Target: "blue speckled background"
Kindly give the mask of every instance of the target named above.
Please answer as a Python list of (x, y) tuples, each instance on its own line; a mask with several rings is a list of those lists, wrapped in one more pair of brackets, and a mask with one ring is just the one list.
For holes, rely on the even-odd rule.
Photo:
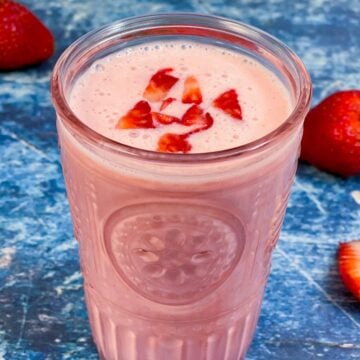
[[(77, 254), (78, 249), (72, 233), (70, 217), (59, 160), (55, 129), (55, 119), (49, 96), (49, 76), (57, 57), (75, 39), (89, 30), (123, 17), (150, 13), (176, 11), (193, 11), (224, 16), (243, 21), (259, 27), (275, 35), (292, 47), (306, 63), (314, 81), (314, 102), (338, 89), (360, 87), (360, 2), (356, 0), (305, 0), (296, 2), (281, 0), (113, 0), (55, 0), (39, 1), (23, 0), (53, 31), (57, 40), (57, 53), (49, 62), (25, 71), (0, 74), (0, 359), (98, 359), (87, 321)], [(273, 265), (255, 338), (248, 354), (248, 360), (295, 359), (360, 359), (360, 305), (344, 288), (339, 279), (336, 264), (337, 242), (360, 238), (360, 177), (343, 180), (318, 171), (308, 165), (301, 165), (297, 175), (279, 244), (273, 258)]]

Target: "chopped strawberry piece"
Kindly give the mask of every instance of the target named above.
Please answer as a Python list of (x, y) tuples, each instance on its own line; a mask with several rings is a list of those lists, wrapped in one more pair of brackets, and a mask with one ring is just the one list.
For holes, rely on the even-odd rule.
[(202, 130), (206, 130), (210, 128), (213, 124), (214, 122), (213, 118), (210, 113), (206, 113), (205, 116), (205, 125)]
[(182, 102), (185, 103), (191, 103), (200, 104), (202, 101), (202, 96), (199, 84), (197, 80), (194, 76), (190, 76), (186, 78), (184, 85), (184, 90), (182, 98)]
[(181, 124), (182, 124), (186, 126), (198, 125), (200, 126), (189, 133), (188, 132), (189, 135), (205, 130), (209, 129), (212, 126), (214, 121), (210, 113), (203, 114), (203, 110), (197, 105), (193, 105), (186, 111), (181, 120)]
[(213, 101), (213, 106), (222, 110), (227, 114), (231, 116), (236, 119), (242, 120), (242, 111), (240, 105), (238, 101), (238, 96), (235, 90), (231, 89), (223, 93)]
[(192, 149), (191, 145), (187, 140), (188, 134), (177, 134), (167, 133), (163, 135), (159, 138), (158, 145), (158, 151), (163, 152), (175, 153), (179, 152), (183, 153), (187, 153)]
[(350, 242), (344, 243), (340, 243), (338, 259), (339, 271), (341, 277), (345, 285), (348, 289), (356, 298), (360, 300), (360, 240), (356, 240)]
[(145, 99), (151, 102), (155, 102), (163, 100), (166, 96), (169, 91), (175, 84), (179, 79), (167, 73), (174, 71), (172, 68), (166, 68), (160, 70), (152, 76), (145, 90), (143, 95)]
[(198, 133), (205, 130), (209, 129), (213, 124), (214, 121), (210, 113), (205, 113), (207, 114), (203, 115), (203, 125), (200, 127), (195, 129), (188, 133), (189, 136), (193, 134)]
[(161, 113), (155, 112), (152, 113), (154, 119), (158, 122), (164, 125), (168, 125), (174, 123), (179, 123), (180, 121), (180, 119), (176, 117), (169, 115)]
[(182, 124), (186, 126), (199, 125), (203, 126), (204, 124), (203, 109), (202, 109), (197, 105), (193, 105), (188, 109), (182, 117), (181, 121), (181, 125)]
[(115, 128), (121, 129), (125, 129), (148, 128), (154, 128), (155, 126), (153, 122), (150, 106), (147, 101), (142, 100), (135, 104), (135, 105), (127, 114), (120, 118)]
[(176, 101), (176, 99), (172, 97), (168, 97), (170, 98), (165, 99), (162, 103), (160, 107), (160, 111), (163, 111), (167, 107), (174, 101)]

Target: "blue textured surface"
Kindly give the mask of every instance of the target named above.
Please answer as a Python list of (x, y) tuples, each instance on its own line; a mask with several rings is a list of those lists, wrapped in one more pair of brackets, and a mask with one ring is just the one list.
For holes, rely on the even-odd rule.
[[(94, 28), (120, 18), (149, 13), (176, 11), (193, 11), (230, 17), (259, 27), (280, 38), (293, 48), (306, 63), (314, 82), (314, 102), (338, 89), (355, 88), (360, 86), (359, 20), (360, 16), (360, 2), (356, 0), (310, 0), (295, 2), (283, 0), (152, 0), (93, 1), (64, 0), (32, 1), (23, 1), (35, 11), (53, 31), (57, 40), (57, 54), (48, 62), (25, 71), (0, 74), (0, 355), (0, 359), (98, 359), (92, 342), (85, 309), (77, 253), (77, 245), (73, 237), (56, 142), (55, 119), (49, 97), (49, 80), (50, 72), (59, 54), (80, 35)], [(336, 262), (338, 241), (360, 238), (360, 201), (356, 196), (356, 191), (360, 191), (359, 177), (343, 180), (318, 171), (308, 165), (301, 165), (298, 171), (279, 244), (274, 254), (273, 265), (255, 338), (248, 354), (248, 359), (260, 360), (283, 359), (360, 359), (360, 305), (344, 288), (338, 277)]]

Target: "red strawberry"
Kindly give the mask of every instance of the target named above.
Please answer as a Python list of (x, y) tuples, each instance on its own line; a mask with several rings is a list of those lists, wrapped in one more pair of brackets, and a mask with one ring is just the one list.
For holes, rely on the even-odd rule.
[(203, 126), (205, 123), (203, 115), (203, 109), (202, 109), (197, 105), (193, 105), (186, 111), (182, 117), (181, 121), (181, 125), (182, 124), (186, 126), (199, 125)]
[(164, 125), (168, 125), (173, 123), (180, 122), (180, 119), (176, 117), (164, 114), (163, 113), (153, 112), (152, 114), (154, 119), (158, 122)]
[(210, 113), (203, 114), (203, 110), (197, 105), (193, 105), (186, 111), (181, 120), (181, 124), (187, 126), (197, 125), (201, 126), (187, 134), (189, 134), (189, 135), (208, 129), (212, 126), (214, 121)]
[(147, 101), (142, 100), (135, 104), (135, 105), (127, 114), (120, 118), (115, 128), (121, 129), (125, 129), (148, 128), (154, 128), (155, 126), (152, 119), (151, 108)]
[(191, 103), (200, 104), (202, 101), (202, 96), (198, 81), (197, 80), (194, 76), (190, 76), (186, 78), (184, 85), (184, 90), (182, 98), (182, 102), (185, 103)]
[(167, 107), (174, 101), (176, 101), (176, 99), (172, 97), (170, 97), (164, 100), (163, 101), (160, 107), (160, 111), (163, 111)]
[(242, 120), (242, 111), (240, 105), (238, 101), (238, 96), (235, 90), (231, 89), (223, 93), (213, 101), (213, 106), (224, 111), (227, 114), (231, 116), (236, 119)]
[(166, 68), (160, 70), (151, 77), (150, 81), (145, 90), (143, 95), (145, 99), (151, 102), (155, 102), (163, 100), (166, 96), (169, 91), (175, 84), (179, 79), (167, 73), (174, 71), (172, 68)]
[(360, 240), (357, 240), (346, 243), (340, 243), (338, 258), (339, 273), (345, 285), (352, 294), (358, 299), (360, 299)]
[(202, 130), (206, 130), (208, 129), (213, 125), (214, 121), (211, 115), (209, 114), (211, 113), (206, 113), (205, 116), (204, 121), (204, 125), (202, 129)]
[(187, 140), (188, 134), (177, 134), (167, 133), (163, 135), (159, 138), (158, 144), (158, 148), (157, 150), (161, 152), (177, 153), (179, 152), (184, 153), (188, 153), (191, 149), (191, 145)]
[(360, 90), (350, 90), (335, 93), (324, 100), (311, 110), (306, 118), (304, 126), (304, 133), (302, 142), (301, 159), (306, 161), (319, 168), (339, 175), (348, 176), (360, 173)]
[(203, 123), (201, 127), (195, 129), (189, 132), (188, 135), (191, 135), (208, 129), (213, 125), (214, 121), (210, 113), (206, 113), (202, 118)]
[(186, 111), (182, 117), (181, 122), (182, 124), (187, 126), (198, 125), (203, 125), (203, 110), (197, 105), (193, 105)]
[(0, 70), (11, 70), (20, 68), (35, 64), (47, 59), (54, 53), (54, 40), (50, 31), (41, 23), (39, 19), (24, 6), (10, 0), (0, 0)]

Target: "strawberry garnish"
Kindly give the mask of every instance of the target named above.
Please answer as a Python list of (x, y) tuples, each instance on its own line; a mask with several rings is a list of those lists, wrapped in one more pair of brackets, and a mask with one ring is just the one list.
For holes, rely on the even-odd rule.
[(174, 123), (179, 123), (180, 121), (180, 119), (176, 117), (161, 113), (157, 112), (153, 112), (152, 114), (154, 119), (155, 120), (160, 123), (164, 125), (168, 125)]
[(182, 102), (185, 103), (191, 103), (200, 104), (202, 101), (202, 96), (199, 84), (197, 80), (194, 76), (190, 76), (186, 78), (184, 85), (184, 90), (182, 98)]
[(205, 115), (204, 122), (204, 127), (203, 125), (202, 130), (206, 130), (210, 128), (213, 125), (214, 121), (210, 113), (206, 113)]
[(242, 120), (242, 111), (240, 105), (238, 101), (238, 96), (235, 90), (231, 89), (223, 93), (213, 101), (213, 106), (223, 111), (227, 114), (231, 116), (236, 119)]
[(339, 272), (342, 279), (345, 285), (350, 292), (358, 299), (360, 299), (360, 240), (344, 243), (340, 243), (338, 259)]
[(198, 125), (203, 125), (203, 109), (202, 109), (197, 105), (193, 105), (186, 111), (182, 117), (181, 122), (182, 124), (187, 126)]
[(145, 99), (151, 102), (155, 102), (163, 100), (165, 98), (169, 91), (175, 84), (179, 79), (167, 73), (174, 71), (172, 68), (166, 68), (161, 70), (160, 70), (152, 76), (145, 90), (143, 95)]
[(202, 126), (191, 131), (187, 133), (188, 135), (189, 136), (193, 134), (198, 133), (205, 130), (209, 129), (213, 124), (214, 121), (210, 113), (205, 113), (207, 114), (203, 115), (203, 124)]
[(20, 68), (35, 64), (47, 59), (54, 53), (54, 40), (51, 33), (37, 17), (24, 6), (10, 0), (0, 0), (0, 70), (11, 70)]
[(306, 118), (304, 125), (304, 133), (302, 141), (301, 158), (302, 159), (321, 169), (340, 175), (345, 176), (360, 174), (360, 90), (351, 90), (347, 91), (343, 91), (333, 94), (321, 102), (310, 111)]
[(193, 105), (186, 111), (182, 117), (181, 121), (181, 125), (182, 124), (186, 126), (199, 125), (203, 126), (204, 124), (203, 109), (202, 109), (197, 105)]
[(160, 111), (162, 111), (168, 107), (172, 102), (176, 101), (176, 99), (172, 97), (170, 97), (164, 100), (163, 101), (160, 107)]
[(148, 128), (154, 128), (155, 126), (152, 119), (151, 108), (147, 101), (142, 100), (135, 104), (135, 105), (127, 114), (120, 118), (115, 128), (121, 129), (125, 129)]
[[(214, 121), (210, 113), (203, 114), (203, 109), (201, 108), (197, 105), (193, 105), (186, 111), (181, 120), (181, 124), (187, 126), (199, 125), (199, 129), (198, 127), (195, 132), (199, 132), (200, 130), (204, 130), (208, 129), (212, 126)], [(193, 132), (190, 133), (194, 133), (194, 130)]]
[[(180, 120), (178, 117), (162, 113), (176, 99), (171, 97), (166, 98), (168, 93), (179, 79), (169, 74), (174, 69), (168, 68), (160, 70), (151, 77), (150, 81), (143, 94), (144, 98), (151, 102), (156, 102), (161, 101), (159, 112), (152, 112), (148, 101), (140, 101), (125, 115), (120, 119), (116, 127), (121, 129), (142, 128), (154, 128), (161, 125), (168, 125), (176, 123), (186, 126), (192, 127), (187, 133), (183, 134), (166, 133), (161, 136), (158, 142), (158, 146), (157, 151), (171, 153), (187, 153), (193, 148), (188, 140), (191, 135), (207, 130), (213, 125), (214, 120), (209, 112), (204, 113), (204, 111), (199, 105), (202, 101), (202, 96), (198, 81), (194, 76), (188, 76), (185, 81), (182, 102), (186, 104), (192, 104), (183, 115)], [(234, 118), (238, 119), (242, 119), (241, 109), (238, 100), (238, 95), (234, 89), (230, 89), (222, 94), (213, 101), (213, 105)]]
[(167, 133), (163, 135), (159, 138), (158, 144), (158, 148), (157, 150), (161, 152), (177, 153), (179, 152), (183, 153), (187, 153), (192, 149), (191, 145), (187, 140), (187, 139), (189, 135), (187, 134), (177, 134)]

